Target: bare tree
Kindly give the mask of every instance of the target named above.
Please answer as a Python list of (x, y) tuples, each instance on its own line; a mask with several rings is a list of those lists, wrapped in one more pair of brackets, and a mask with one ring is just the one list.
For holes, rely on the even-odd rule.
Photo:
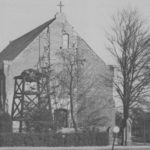
[(76, 120), (78, 120), (78, 125), (87, 128), (89, 127), (104, 126), (109, 122), (110, 122), (109, 117), (104, 114), (104, 110), (108, 109), (108, 103), (107, 103), (103, 100), (98, 102), (96, 101), (100, 98), (101, 88), (102, 84), (104, 84), (106, 76), (105, 74), (105, 78), (104, 78), (98, 74), (93, 73), (94, 75), (88, 74), (87, 71), (86, 64), (88, 60), (86, 60), (83, 53), (79, 50), (75, 48), (71, 48), (73, 49), (64, 50), (60, 49), (59, 56), (61, 59), (61, 67), (62, 69), (58, 75), (58, 79), (61, 86), (61, 90), (62, 95), (59, 97), (64, 97), (64, 99), (67, 99), (67, 96), (70, 101), (69, 103), (70, 107), (71, 117), (72, 122), (75, 129), (77, 132), (77, 125)]
[(123, 116), (121, 128), (122, 134), (122, 143), (123, 145), (127, 145), (127, 130), (126, 126), (127, 124), (127, 120), (130, 116), (130, 111), (131, 111), (136, 107), (137, 107), (142, 103), (143, 103), (147, 95), (148, 87), (148, 86), (150, 82), (150, 73), (148, 65), (150, 60), (150, 38), (148, 30), (148, 28), (143, 20), (139, 15), (137, 11), (138, 10), (132, 10), (126, 9), (128, 10), (123, 10), (118, 12), (116, 16), (113, 17), (113, 21), (114, 25), (113, 24), (111, 35), (110, 33), (108, 37), (109, 43), (108, 50), (109, 50), (116, 60), (116, 73), (117, 71), (116, 79), (114, 82), (115, 88), (118, 95), (122, 102), (123, 108)]
[(59, 82), (63, 91), (63, 95), (66, 95), (66, 99), (68, 97), (70, 101), (70, 106), (71, 118), (73, 125), (74, 128), (77, 133), (77, 125), (75, 117), (75, 110), (77, 98), (78, 86), (79, 75), (81, 70), (81, 66), (82, 66), (85, 60), (81, 58), (78, 54), (78, 50), (73, 46), (73, 48), (69, 49), (67, 49), (63, 50), (61, 48), (58, 54), (58, 55), (61, 60), (62, 65), (62, 69), (59, 74), (58, 76)]

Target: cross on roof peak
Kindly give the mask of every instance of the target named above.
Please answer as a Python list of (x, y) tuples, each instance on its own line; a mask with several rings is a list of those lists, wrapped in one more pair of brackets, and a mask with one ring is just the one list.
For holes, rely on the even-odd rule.
[(60, 1), (60, 3), (56, 6), (58, 6), (60, 10), (60, 14), (62, 12), (62, 8), (64, 5), (63, 6), (62, 1)]

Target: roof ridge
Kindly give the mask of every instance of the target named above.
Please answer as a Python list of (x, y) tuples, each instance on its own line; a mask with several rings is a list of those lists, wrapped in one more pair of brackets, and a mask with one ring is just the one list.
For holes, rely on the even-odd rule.
[(24, 37), (25, 36), (29, 35), (30, 33), (39, 28), (45, 25), (45, 28), (47, 24), (48, 25), (52, 20), (56, 20), (55, 19), (54, 17), (53, 19), (51, 19), (48, 21), (47, 21), (39, 26), (34, 28), (28, 32), (17, 38), (10, 42), (11, 43), (12, 43)]
[(50, 20), (37, 27), (23, 35), (9, 43), (0, 54), (0, 63), (1, 63), (5, 60), (12, 60), (24, 50), (38, 35), (49, 25), (57, 18), (54, 18)]

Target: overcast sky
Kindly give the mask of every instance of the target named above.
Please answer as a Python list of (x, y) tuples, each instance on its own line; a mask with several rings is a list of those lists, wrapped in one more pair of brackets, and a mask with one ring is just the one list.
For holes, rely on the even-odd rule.
[[(150, 25), (150, 0), (62, 0), (63, 4), (64, 4), (63, 11), (66, 15), (67, 18), (70, 23), (75, 29), (80, 36), (85, 39), (85, 40), (102, 59), (108, 64), (113, 63), (113, 59), (104, 46), (107, 44), (106, 34), (105, 33), (107, 30), (108, 32), (111, 25), (111, 16), (116, 13), (118, 9), (127, 8), (137, 8), (143, 17), (147, 19)], [(15, 39), (36, 27), (40, 25), (46, 21), (54, 17), (54, 15), (60, 10), (57, 6), (60, 0), (0, 0), (0, 52), (7, 46), (9, 42)]]

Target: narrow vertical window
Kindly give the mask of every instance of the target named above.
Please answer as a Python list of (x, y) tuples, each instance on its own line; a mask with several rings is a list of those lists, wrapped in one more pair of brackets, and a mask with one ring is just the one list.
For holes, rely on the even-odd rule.
[(67, 34), (63, 34), (63, 49), (65, 49), (69, 48), (69, 35)]

